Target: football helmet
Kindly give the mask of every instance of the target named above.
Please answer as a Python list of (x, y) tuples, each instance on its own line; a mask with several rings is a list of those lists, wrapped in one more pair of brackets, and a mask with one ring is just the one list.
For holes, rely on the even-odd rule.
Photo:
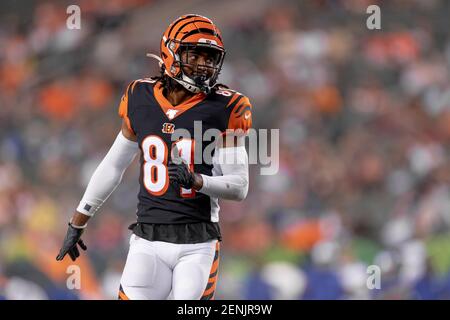
[[(195, 14), (188, 14), (180, 17), (170, 24), (162, 37), (160, 47), (160, 57), (158, 57), (166, 75), (173, 79), (188, 90), (194, 93), (202, 92), (209, 93), (211, 89), (215, 84), (223, 64), (225, 52), (221, 34), (216, 25), (209, 19), (203, 16)], [(198, 65), (193, 69), (193, 73), (189, 75), (183, 71), (183, 66), (190, 66), (188, 62), (181, 59), (181, 54), (185, 49), (187, 53), (191, 50), (207, 50), (213, 61), (211, 65)], [(206, 74), (198, 71), (199, 66), (210, 71)]]

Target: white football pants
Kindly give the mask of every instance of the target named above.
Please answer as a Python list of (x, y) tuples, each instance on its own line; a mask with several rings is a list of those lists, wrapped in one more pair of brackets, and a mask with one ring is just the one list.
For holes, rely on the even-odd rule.
[(157, 241), (150, 241), (131, 234), (129, 252), (122, 276), (118, 299), (125, 300), (137, 300), (152, 299), (161, 300), (165, 299), (204, 300), (214, 299), (218, 271), (219, 257), (219, 243), (216, 239), (205, 243), (191, 244), (179, 244)]

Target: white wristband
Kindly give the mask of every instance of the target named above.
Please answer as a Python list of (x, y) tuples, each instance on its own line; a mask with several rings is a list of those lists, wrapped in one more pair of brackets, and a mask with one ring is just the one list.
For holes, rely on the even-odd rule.
[(87, 226), (87, 222), (83, 225), (82, 226), (74, 225), (72, 221), (74, 220), (72, 218), (69, 222), (69, 223), (73, 228), (78, 229), (85, 229)]

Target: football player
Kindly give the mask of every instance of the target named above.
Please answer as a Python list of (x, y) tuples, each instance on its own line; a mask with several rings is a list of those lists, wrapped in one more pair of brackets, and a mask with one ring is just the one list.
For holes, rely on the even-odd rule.
[[(120, 182), (124, 172), (136, 155), (140, 155), (141, 168), (137, 210), (137, 222), (129, 227), (132, 231), (128, 256), (122, 275), (118, 299), (214, 299), (218, 271), (220, 234), (218, 198), (241, 201), (247, 196), (249, 182), (248, 171), (248, 158), (243, 140), (252, 123), (251, 112), (252, 107), (247, 97), (216, 82), (224, 61), (225, 51), (220, 31), (210, 19), (196, 14), (181, 16), (170, 24), (161, 39), (160, 56), (150, 55), (160, 60), (161, 76), (132, 81), (128, 86), (120, 102), (119, 113), (123, 120), (121, 130), (109, 151), (92, 176), (84, 195), (69, 224), (67, 233), (57, 259), (62, 260), (67, 253), (73, 261), (80, 255), (79, 248), (86, 250), (86, 246), (81, 239), (89, 218), (95, 214)], [(215, 129), (222, 133), (215, 141), (213, 161), (194, 161), (194, 155), (198, 150), (202, 154), (208, 144), (188, 138), (173, 139), (172, 135), (179, 129), (185, 129), (194, 137), (194, 121), (201, 121), (202, 134), (209, 129)], [(234, 161), (224, 161), (220, 159), (234, 159)]]

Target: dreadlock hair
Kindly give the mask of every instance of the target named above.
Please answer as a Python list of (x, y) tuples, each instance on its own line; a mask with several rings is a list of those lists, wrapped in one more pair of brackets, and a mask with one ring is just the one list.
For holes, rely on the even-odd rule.
[[(164, 92), (167, 93), (172, 91), (176, 89), (184, 89), (184, 87), (165, 73), (165, 68), (163, 64), (160, 69), (160, 75), (151, 77), (149, 77), (153, 80), (161, 82), (163, 89)], [(212, 88), (210, 93), (217, 90), (222, 89), (228, 89), (229, 87), (223, 84), (216, 83)]]
[(182, 88), (182, 86), (172, 78), (165, 74), (165, 70), (163, 65), (160, 69), (160, 75), (151, 77), (151, 79), (160, 82), (162, 85), (164, 92), (168, 93), (176, 89)]

